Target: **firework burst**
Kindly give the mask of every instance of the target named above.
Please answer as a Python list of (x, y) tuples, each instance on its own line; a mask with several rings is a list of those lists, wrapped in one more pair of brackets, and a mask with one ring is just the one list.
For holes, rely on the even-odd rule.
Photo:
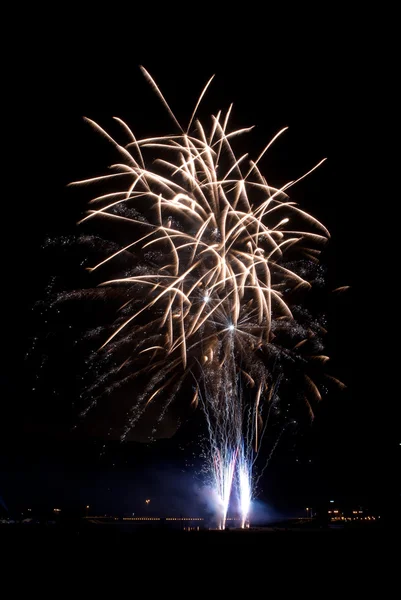
[[(317, 264), (322, 247), (330, 235), (322, 223), (298, 207), (288, 196), (289, 189), (322, 164), (323, 159), (306, 173), (278, 188), (269, 185), (259, 169), (261, 158), (287, 127), (280, 130), (253, 161), (246, 154), (237, 157), (232, 147), (233, 141), (253, 128), (230, 130), (231, 107), (225, 112), (220, 111), (205, 124), (196, 119), (199, 105), (211, 79), (203, 90), (186, 128), (179, 123), (150, 75), (142, 69), (174, 121), (176, 132), (171, 135), (137, 139), (126, 123), (117, 118), (125, 142), (118, 142), (91, 119), (86, 120), (113, 144), (120, 157), (109, 173), (71, 184), (100, 186), (101, 192), (94, 195), (86, 215), (80, 222), (102, 221), (106, 229), (124, 232), (115, 243), (100, 242), (102, 259), (88, 269), (103, 278), (99, 286), (79, 293), (81, 297), (100, 297), (119, 302), (118, 308), (106, 327), (93, 329), (93, 336), (102, 341), (95, 360), (104, 359), (112, 364), (91, 387), (92, 400), (89, 407), (95, 405), (99, 394), (113, 390), (140, 376), (146, 378), (146, 384), (136, 400), (128, 419), (123, 437), (127, 436), (143, 413), (158, 399), (164, 398), (158, 420), (162, 420), (183, 385), (195, 377), (191, 404), (195, 408), (201, 398), (208, 421), (212, 451), (211, 463), (225, 521), (233, 481), (237, 475), (243, 526), (248, 514), (251, 500), (253, 453), (257, 453), (265, 424), (262, 417), (262, 406), (272, 400), (278, 377), (296, 365), (297, 376), (302, 378), (307, 408), (313, 415), (313, 403), (320, 398), (320, 391), (307, 366), (328, 360), (321, 352), (322, 327), (298, 306), (300, 294), (311, 288), (310, 268)], [(238, 390), (246, 387), (246, 397)]]

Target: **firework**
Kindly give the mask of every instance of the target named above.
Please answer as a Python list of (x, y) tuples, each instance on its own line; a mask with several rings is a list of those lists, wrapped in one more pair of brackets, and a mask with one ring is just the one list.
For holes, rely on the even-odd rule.
[[(108, 227), (125, 233), (111, 243), (101, 242), (102, 259), (88, 269), (94, 274), (106, 274), (99, 287), (81, 292), (84, 296), (109, 298), (121, 302), (107, 327), (93, 330), (102, 343), (96, 359), (111, 364), (91, 387), (92, 407), (106, 388), (109, 393), (137, 377), (143, 377), (147, 382), (131, 410), (123, 436), (127, 436), (143, 413), (163, 398), (158, 420), (162, 420), (182, 386), (196, 379), (191, 404), (195, 408), (201, 397), (209, 427), (211, 446), (211, 467), (222, 506), (222, 519), (224, 523), (236, 472), (240, 497), (242, 525), (246, 520), (251, 502), (253, 454), (258, 452), (264, 428), (263, 405), (271, 403), (278, 377), (289, 367), (324, 362), (320, 341), (322, 329), (299, 305), (300, 293), (311, 288), (310, 268), (317, 264), (320, 251), (330, 234), (323, 224), (297, 206), (288, 196), (289, 189), (321, 165), (323, 159), (306, 173), (278, 188), (269, 185), (259, 169), (261, 158), (287, 127), (280, 130), (253, 161), (245, 154), (237, 158), (232, 145), (236, 139), (253, 128), (231, 130), (229, 126), (231, 110), (217, 112), (206, 125), (197, 119), (199, 105), (211, 79), (203, 90), (186, 128), (179, 123), (150, 75), (142, 69), (174, 121), (176, 131), (171, 135), (137, 139), (126, 123), (117, 118), (125, 142), (118, 142), (91, 119), (86, 120), (113, 144), (121, 159), (108, 173), (72, 184), (100, 186), (102, 191), (91, 198), (88, 212), (81, 222), (103, 221)], [(308, 369), (298, 369), (306, 391), (305, 402), (312, 416), (314, 402), (320, 399), (320, 391)]]
[(244, 528), (249, 514), (252, 496), (252, 464), (245, 459), (244, 453), (241, 457), (238, 472), (238, 480), (239, 498), (241, 521), (241, 527)]

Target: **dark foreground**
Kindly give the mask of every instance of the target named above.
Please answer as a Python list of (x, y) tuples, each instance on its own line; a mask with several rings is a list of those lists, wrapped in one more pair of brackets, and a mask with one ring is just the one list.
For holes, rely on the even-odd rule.
[(219, 547), (224, 548), (229, 552), (242, 548), (255, 546), (267, 548), (280, 545), (316, 544), (320, 547), (337, 546), (345, 552), (354, 546), (363, 548), (381, 538), (391, 539), (391, 530), (379, 526), (353, 527), (318, 526), (313, 524), (301, 525), (293, 522), (281, 523), (265, 527), (256, 527), (248, 529), (207, 530), (191, 531), (169, 528), (137, 528), (117, 523), (95, 524), (82, 521), (56, 525), (39, 524), (35, 525), (16, 524), (12, 525), (0, 525), (0, 539), (3, 544), (17, 544), (24, 548), (33, 545), (39, 547), (50, 548), (74, 546), (93, 548), (106, 548), (110, 545), (122, 546), (127, 545), (136, 549), (168, 544), (177, 549), (183, 549), (196, 547), (211, 548)]
[[(395, 530), (383, 528), (300, 528), (285, 526), (244, 530), (213, 531), (149, 530), (128, 529), (110, 525), (90, 526), (81, 523), (56, 526), (25, 526), (21, 524), (0, 526), (0, 548), (8, 562), (22, 574), (28, 569), (38, 583), (57, 579), (56, 591), (68, 583), (79, 589), (84, 581), (102, 588), (105, 578), (114, 583), (122, 581), (135, 588), (139, 580), (144, 581), (151, 594), (145, 598), (152, 598), (160, 591), (172, 589), (209, 589), (215, 579), (224, 590), (227, 585), (232, 589), (232, 598), (238, 598), (237, 587), (252, 581), (254, 586), (268, 580), (270, 588), (278, 581), (280, 588), (311, 586), (317, 590), (331, 590), (333, 582), (348, 589), (352, 577), (360, 590), (367, 585), (371, 590), (372, 578), (382, 578), (383, 569), (395, 570), (391, 565), (395, 556), (391, 548), (397, 547), (398, 535)], [(25, 576), (20, 580), (31, 586), (31, 579)], [(4, 565), (3, 574), (9, 573)]]

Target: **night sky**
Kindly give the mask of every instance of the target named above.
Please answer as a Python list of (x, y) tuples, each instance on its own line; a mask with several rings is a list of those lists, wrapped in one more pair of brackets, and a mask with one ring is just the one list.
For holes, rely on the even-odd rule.
[[(210, 59), (199, 53), (191, 64), (180, 60), (180, 54), (114, 46), (78, 45), (49, 36), (40, 41), (25, 42), (24, 60), (14, 64), (18, 74), (10, 95), (11, 105), (4, 119), (10, 142), (9, 197), (3, 199), (3, 223), (5, 238), (3, 245), (3, 355), (1, 365), (0, 495), (11, 510), (20, 510), (29, 505), (79, 507), (89, 504), (102, 512), (140, 511), (144, 497), (153, 496), (155, 510), (178, 511), (197, 494), (192, 471), (200, 465), (194, 449), (200, 427), (196, 413), (171, 440), (161, 440), (150, 447), (132, 442), (121, 446), (117, 439), (110, 439), (89, 425), (72, 433), (71, 394), (80, 387), (64, 349), (60, 354), (67, 363), (33, 392), (35, 369), (24, 359), (38, 325), (31, 307), (45, 296), (46, 285), (61, 266), (49, 250), (42, 249), (47, 237), (77, 234), (77, 224), (89, 195), (65, 186), (71, 181), (102, 173), (115, 157), (111, 147), (81, 119), (86, 115), (108, 129), (114, 115), (126, 121), (137, 136), (172, 132), (173, 123), (138, 68), (141, 63), (152, 74), (179, 120), (187, 121), (202, 87), (214, 72), (215, 77), (199, 112), (203, 119), (234, 102), (232, 126), (257, 126), (240, 142), (254, 158), (276, 131), (288, 125), (289, 129), (266, 155), (261, 166), (270, 184), (277, 185), (302, 174), (324, 157), (328, 158), (325, 164), (293, 189), (292, 198), (326, 225), (333, 236), (321, 259), (327, 270), (328, 289), (350, 285), (348, 293), (332, 295), (325, 307), (328, 315), (330, 372), (347, 384), (347, 391), (332, 393), (320, 404), (314, 424), (283, 440), (263, 479), (261, 498), (278, 513), (297, 509), (329, 497), (380, 507), (385, 489), (383, 466), (384, 417), (377, 403), (391, 400), (377, 397), (381, 378), (377, 358), (376, 306), (366, 312), (366, 303), (373, 303), (373, 291), (366, 292), (367, 254), (363, 215), (366, 201), (358, 184), (356, 160), (365, 142), (354, 130), (361, 118), (355, 98), (357, 86), (354, 67), (358, 56), (337, 50), (322, 34), (307, 45), (286, 47), (279, 39), (231, 59), (229, 48)], [(66, 267), (66, 277), (76, 277), (74, 264)], [(59, 395), (52, 393), (57, 384), (63, 391)]]

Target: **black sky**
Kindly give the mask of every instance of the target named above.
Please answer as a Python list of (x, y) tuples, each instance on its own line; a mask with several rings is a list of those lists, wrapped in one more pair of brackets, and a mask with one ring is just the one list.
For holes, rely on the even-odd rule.
[[(64, 432), (65, 407), (55, 405), (53, 398), (30, 395), (32, 373), (23, 361), (33, 327), (29, 309), (42, 293), (56, 266), (41, 248), (46, 236), (75, 233), (75, 225), (84, 207), (81, 195), (65, 188), (70, 181), (102, 172), (114, 158), (108, 146), (81, 118), (86, 115), (108, 128), (114, 115), (126, 120), (138, 136), (172, 131), (173, 123), (138, 68), (141, 63), (151, 72), (179, 119), (188, 120), (200, 90), (211, 75), (217, 74), (200, 109), (204, 117), (233, 102), (233, 125), (257, 127), (244, 144), (254, 157), (278, 129), (288, 125), (289, 129), (266, 157), (262, 165), (269, 181), (277, 183), (299, 176), (323, 157), (329, 158), (323, 166), (294, 190), (294, 198), (328, 227), (333, 238), (324, 256), (330, 287), (351, 285), (349, 293), (333, 297), (328, 306), (332, 371), (347, 384), (348, 390), (325, 401), (314, 427), (284, 449), (275, 468), (276, 480), (282, 471), (293, 483), (287, 496), (305, 487), (314, 491), (377, 501), (385, 484), (382, 470), (383, 416), (377, 405), (380, 374), (372, 345), (371, 319), (364, 310), (372, 295), (366, 293), (367, 264), (361, 264), (360, 247), (366, 243), (363, 218), (367, 202), (356, 182), (359, 178), (357, 157), (366, 141), (356, 133), (362, 117), (358, 104), (358, 51), (351, 45), (338, 45), (322, 31), (305, 39), (301, 34), (290, 42), (286, 35), (263, 38), (253, 50), (250, 31), (241, 54), (224, 41), (211, 57), (197, 47), (187, 52), (169, 49), (167, 41), (156, 52), (150, 40), (138, 50), (128, 44), (118, 45), (106, 37), (76, 44), (73, 30), (59, 40), (55, 32), (25, 39), (23, 60), (13, 59), (9, 112), (4, 118), (9, 137), (9, 149), (13, 159), (6, 177), (11, 189), (5, 203), (5, 291), (2, 298), (4, 353), (1, 372), (2, 397), (0, 495), (17, 502), (35, 486), (35, 481), (52, 478), (52, 471), (82, 472), (80, 456), (88, 473), (97, 472), (106, 488), (114, 458), (130, 467), (157, 462), (157, 450), (151, 449), (151, 459), (134, 446), (121, 459), (120, 450), (111, 450), (103, 471), (91, 443), (102, 445), (103, 440), (71, 440)], [(298, 455), (304, 464), (310, 458), (320, 466), (311, 474), (292, 463)], [(69, 502), (79, 496), (79, 483), (71, 484), (69, 493), (60, 485)], [(32, 475), (32, 465), (36, 460), (40, 474), (37, 480)], [(162, 442), (163, 450), (175, 457), (174, 442), (167, 448)]]

